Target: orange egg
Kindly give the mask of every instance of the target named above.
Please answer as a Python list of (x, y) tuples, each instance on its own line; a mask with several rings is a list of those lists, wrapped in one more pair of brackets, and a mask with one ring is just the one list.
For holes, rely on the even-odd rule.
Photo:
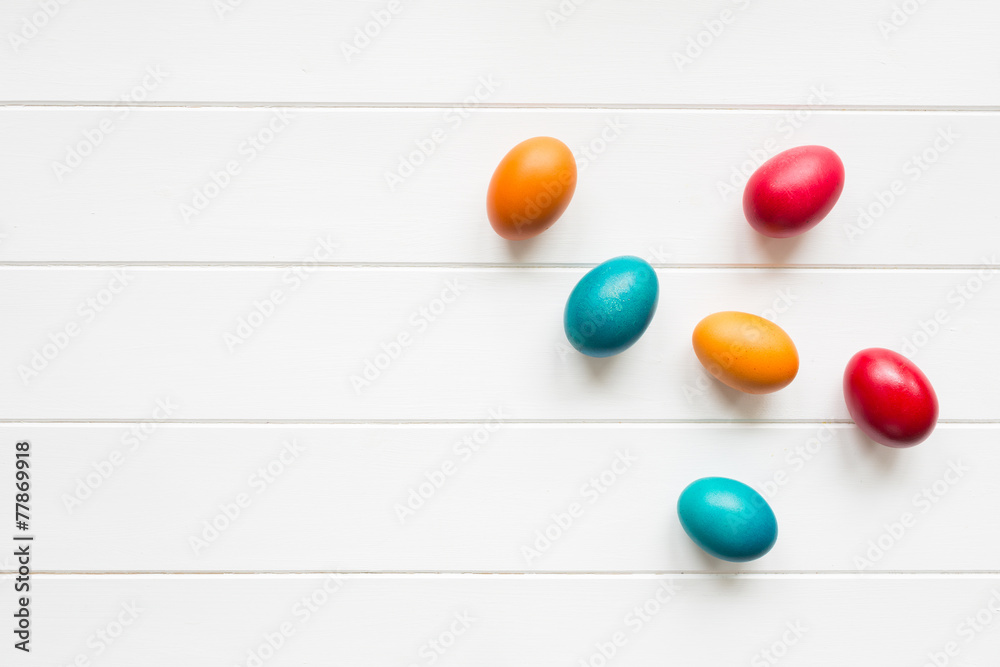
[(785, 331), (767, 319), (747, 313), (727, 311), (713, 314), (703, 319), (695, 328), (692, 339), (694, 350), (700, 362), (716, 379), (733, 388), (750, 394), (762, 394), (774, 392), (790, 384), (797, 374), (799, 363), (797, 351), (792, 341)]
[(501, 160), (492, 177), (487, 194), (487, 212), (492, 227), (503, 238), (517, 240), (531, 238), (548, 229), (563, 213), (569, 204), (576, 187), (577, 171), (575, 159), (569, 148), (558, 139), (543, 136), (529, 139), (517, 145)]

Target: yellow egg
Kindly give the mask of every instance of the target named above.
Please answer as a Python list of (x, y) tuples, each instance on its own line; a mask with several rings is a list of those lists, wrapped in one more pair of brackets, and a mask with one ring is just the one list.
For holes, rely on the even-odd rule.
[(709, 315), (696, 325), (692, 338), (693, 347), (700, 362), (716, 379), (733, 388), (746, 393), (759, 394), (771, 393), (788, 385), (796, 376), (799, 364), (797, 351), (791, 339), (785, 331), (769, 320), (747, 313), (727, 311)]

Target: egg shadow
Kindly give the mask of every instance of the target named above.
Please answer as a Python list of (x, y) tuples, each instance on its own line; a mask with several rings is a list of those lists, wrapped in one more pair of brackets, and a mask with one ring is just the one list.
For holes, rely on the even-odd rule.
[(711, 383), (714, 385), (713, 394), (717, 398), (728, 407), (740, 413), (745, 417), (746, 408), (753, 405), (746, 400), (747, 394), (729, 386), (712, 376), (706, 371)]
[[(714, 557), (695, 545), (693, 545), (694, 549), (698, 552), (698, 558), (700, 562), (700, 570), (710, 573), (722, 575), (733, 575), (743, 571), (743, 563), (731, 562)], [(735, 582), (735, 578), (729, 577), (724, 578)]]
[(620, 355), (614, 355), (607, 357), (593, 357), (580, 353), (579, 356), (582, 360), (582, 364), (587, 371), (590, 378), (601, 383), (605, 382), (609, 374), (617, 362), (616, 358)]
[(861, 451), (862, 456), (882, 474), (887, 474), (893, 471), (899, 464), (899, 448), (894, 448), (882, 445), (869, 438), (861, 429), (856, 427), (847, 430), (844, 439), (846, 444)]
[(504, 239), (507, 256), (515, 263), (523, 264), (528, 257), (532, 256), (539, 243), (539, 236), (521, 240), (516, 240)]
[(679, 522), (675, 522), (669, 540), (674, 543), (670, 545), (671, 561), (678, 558), (683, 562), (687, 561), (689, 556), (697, 564), (690, 568), (684, 568), (690, 571), (722, 576), (712, 578), (725, 581), (727, 585), (731, 585), (737, 581), (737, 577), (732, 576), (746, 571), (743, 567), (746, 563), (738, 563), (722, 560), (709, 554), (697, 545), (683, 529)]
[[(761, 413), (766, 412), (767, 405), (770, 400), (770, 394), (751, 394), (740, 391), (729, 386), (716, 378), (703, 366), (698, 365), (699, 371), (693, 371), (702, 373), (709, 386), (702, 398), (706, 400), (716, 400), (724, 407), (728, 418), (749, 420), (760, 418)], [(697, 387), (697, 378), (693, 382)], [(678, 363), (684, 363), (678, 358)]]
[(744, 567), (747, 563), (732, 562), (720, 559), (710, 555), (692, 542), (691, 547), (696, 552), (699, 563), (696, 571), (710, 575), (714, 585), (729, 592), (740, 585), (742, 580), (739, 575), (753, 571)]
[(793, 237), (785, 238), (774, 238), (765, 236), (753, 230), (754, 244), (760, 253), (766, 256), (771, 264), (788, 264), (790, 258), (794, 255), (805, 240), (805, 234), (801, 234)]

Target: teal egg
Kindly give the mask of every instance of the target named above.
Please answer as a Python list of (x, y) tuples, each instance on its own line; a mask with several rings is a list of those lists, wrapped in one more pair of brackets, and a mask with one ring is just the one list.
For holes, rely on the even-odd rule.
[(650, 323), (655, 312), (658, 299), (658, 279), (651, 265), (638, 257), (622, 256), (604, 262), (587, 273), (577, 284), (570, 295), (564, 313), (564, 325), (567, 338), (576, 350), (590, 357), (608, 357), (626, 350), (640, 338)]
[(684, 489), (679, 498), (677, 509), (681, 524), (687, 534), (698, 546), (711, 555), (727, 561), (744, 562), (759, 558), (766, 554), (776, 542), (778, 529), (775, 515), (766, 500), (750, 486), (732, 479), (720, 477), (709, 477), (697, 480)]

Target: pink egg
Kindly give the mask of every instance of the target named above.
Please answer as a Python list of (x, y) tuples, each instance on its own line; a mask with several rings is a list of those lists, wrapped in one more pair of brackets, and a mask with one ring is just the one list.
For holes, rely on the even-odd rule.
[(768, 237), (784, 238), (802, 234), (818, 224), (831, 210), (838, 200), (844, 187), (845, 175), (843, 163), (835, 152), (826, 147), (811, 145), (793, 148), (780, 153), (764, 163), (751, 176), (744, 191), (743, 206), (746, 219), (755, 230)]

